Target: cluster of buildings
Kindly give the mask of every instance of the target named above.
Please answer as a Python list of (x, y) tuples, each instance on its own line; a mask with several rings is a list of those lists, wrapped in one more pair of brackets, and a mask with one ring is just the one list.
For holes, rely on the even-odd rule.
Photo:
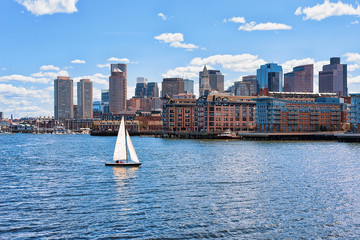
[[(52, 125), (57, 126), (61, 125), (66, 129), (75, 131), (81, 128), (91, 128), (98, 131), (117, 131), (118, 122), (123, 115), (127, 121), (127, 127), (133, 131), (205, 132), (244, 131), (269, 132), (305, 132), (328, 131), (360, 131), (360, 94), (348, 94), (347, 83), (347, 65), (340, 62), (340, 58), (335, 57), (330, 59), (330, 64), (324, 66), (319, 73), (319, 92), (314, 94), (314, 65), (310, 64), (294, 67), (292, 71), (284, 74), (281, 66), (275, 63), (270, 63), (260, 66), (255, 75), (243, 76), (242, 81), (237, 81), (225, 91), (224, 86), (224, 75), (218, 70), (211, 70), (204, 66), (203, 70), (199, 72), (199, 97), (195, 99), (194, 80), (179, 78), (164, 78), (161, 84), (161, 92), (157, 82), (149, 82), (145, 77), (138, 77), (134, 97), (127, 99), (127, 64), (110, 64), (109, 89), (101, 90), (101, 101), (93, 101), (93, 84), (90, 79), (81, 79), (77, 84), (77, 105), (73, 104), (73, 80), (68, 77), (59, 76), (54, 82), (54, 116)], [(39, 118), (35, 123), (42, 126), (44, 121), (48, 122), (52, 120)], [(4, 115), (0, 111), (0, 125)]]

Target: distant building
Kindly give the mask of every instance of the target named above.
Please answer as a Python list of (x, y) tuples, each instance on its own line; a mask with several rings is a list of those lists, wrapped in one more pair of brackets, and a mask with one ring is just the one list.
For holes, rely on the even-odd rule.
[(135, 94), (134, 98), (144, 98), (159, 97), (159, 91), (158, 84), (155, 82), (148, 82), (147, 78), (139, 77), (137, 78), (137, 82), (135, 90)]
[(313, 64), (308, 64), (310, 65), (305, 65), (294, 67), (292, 72), (291, 72), (284, 74), (284, 92), (313, 92)]
[(252, 96), (256, 95), (257, 91), (257, 84), (256, 75), (251, 75), (247, 76), (243, 76), (242, 81), (238, 81), (234, 82), (234, 85), (229, 89), (227, 90), (230, 91), (233, 95), (238, 96)]
[(145, 95), (147, 98), (158, 97), (159, 97), (159, 88), (157, 82), (149, 82), (147, 85), (145, 93)]
[(306, 101), (306, 99), (290, 100), (292, 99), (281, 99), (269, 97), (265, 97), (256, 99), (256, 118), (257, 130), (260, 132), (303, 132), (326, 131), (336, 131), (342, 129), (342, 124), (345, 123), (345, 111), (343, 100), (338, 98), (316, 98), (315, 101)]
[(323, 66), (323, 70), (319, 72), (319, 92), (324, 92), (335, 93), (339, 94), (344, 97), (348, 95), (347, 82), (347, 64), (340, 64), (340, 58), (336, 57), (332, 57), (334, 58), (330, 58), (330, 65), (325, 65)]
[(78, 105), (75, 105), (74, 103), (73, 108), (73, 112), (74, 118), (77, 118), (78, 114)]
[(62, 122), (66, 119), (70, 119), (74, 117), (73, 110), (73, 80), (68, 77), (59, 76), (58, 78), (54, 80), (54, 110), (55, 120)]
[(195, 113), (195, 130), (199, 132), (223, 132), (227, 130), (236, 131), (253, 131), (255, 128), (255, 97), (243, 96), (228, 96), (224, 94), (211, 94), (209, 95), (200, 97), (196, 102)]
[(194, 94), (194, 81), (189, 79), (184, 79), (184, 93)]
[(220, 70), (208, 70), (209, 76), (209, 81), (211, 89), (212, 90), (214, 90), (220, 93), (224, 92), (224, 76), (225, 75), (221, 74)]
[(209, 94), (211, 91), (210, 81), (210, 77), (207, 69), (205, 65), (203, 71), (199, 72), (199, 97), (202, 96)]
[(257, 71), (257, 85), (258, 83), (257, 90), (258, 93), (260, 89), (263, 89), (268, 88), (270, 92), (271, 91), (282, 92), (283, 90), (283, 72), (282, 67), (278, 65), (275, 63), (270, 63), (259, 66), (261, 67)]
[(247, 96), (252, 96), (257, 94), (257, 79), (256, 75), (250, 75), (246, 76), (243, 76), (242, 78), (243, 82), (248, 84), (249, 91), (249, 95)]
[(4, 112), (0, 112), (0, 120), (3, 120), (4, 118)]
[(360, 131), (360, 94), (350, 94), (351, 98), (350, 113), (349, 117), (351, 128), (352, 131), (355, 132), (359, 133)]
[(102, 115), (102, 108), (101, 101), (93, 101), (93, 117), (100, 117), (98, 116)]
[(101, 104), (102, 108), (101, 112), (104, 114), (108, 114), (109, 112), (109, 90), (107, 89), (102, 89), (101, 92)]
[(147, 84), (148, 83), (148, 79), (144, 77), (137, 77), (137, 83), (146, 83)]
[(172, 95), (176, 95), (180, 93), (184, 93), (184, 83), (183, 78), (164, 78), (162, 84), (162, 97), (164, 97), (167, 95), (171, 98), (174, 96)]
[(146, 78), (142, 77), (138, 77), (137, 80), (135, 91), (135, 97), (140, 98), (141, 98), (145, 97), (146, 93), (147, 84), (148, 80)]
[(224, 76), (225, 75), (221, 74), (220, 70), (208, 70), (205, 65), (203, 71), (199, 72), (199, 95), (202, 96), (212, 91), (216, 91), (220, 93), (224, 92)]
[(109, 78), (109, 112), (112, 113), (119, 113), (126, 110), (127, 90), (127, 68), (126, 64), (111, 64), (111, 75)]
[(88, 79), (81, 79), (77, 84), (77, 97), (78, 103), (77, 114), (77, 118), (93, 118), (93, 83)]

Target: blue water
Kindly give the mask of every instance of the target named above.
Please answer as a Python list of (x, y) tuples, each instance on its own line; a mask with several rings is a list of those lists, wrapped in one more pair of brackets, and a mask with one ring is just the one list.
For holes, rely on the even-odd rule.
[(271, 142), (180, 140), (142, 137), (133, 137), (133, 142), (142, 163), (141, 168), (120, 168), (104, 167), (104, 161), (111, 161), (115, 142), (115, 137), (93, 137), (86, 135), (18, 135), (0, 136), (0, 239), (27, 239), (31, 238), (60, 239), (107, 239), (111, 238), (178, 239), (210, 238), (235, 239), (359, 239), (360, 232), (360, 144), (329, 142)]

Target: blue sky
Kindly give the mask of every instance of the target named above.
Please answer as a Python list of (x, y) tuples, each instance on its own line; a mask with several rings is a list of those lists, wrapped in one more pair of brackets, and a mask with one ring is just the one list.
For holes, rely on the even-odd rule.
[(314, 89), (318, 88), (318, 72), (324, 64), (328, 63), (330, 57), (338, 56), (349, 68), (348, 80), (349, 92), (360, 92), (360, 8), (356, 1), (295, 1), (275, 0), (271, 1), (229, 0), (168, 1), (78, 0), (0, 0), (0, 109), (8, 117), (13, 113), (15, 117), (34, 116), (53, 116), (53, 80), (59, 75), (69, 75), (75, 82), (82, 78), (90, 78), (94, 83), (94, 99), (100, 99), (100, 90), (107, 88), (109, 72), (108, 64), (120, 62), (128, 63), (128, 98), (133, 96), (137, 77), (141, 76), (160, 83), (163, 77), (187, 77), (198, 83), (198, 72), (205, 64), (211, 68), (221, 70), (225, 75), (225, 85), (228, 86), (245, 75), (254, 74), (259, 65), (269, 62), (276, 62), (282, 65), (286, 73), (295, 66), (310, 63), (315, 63)]

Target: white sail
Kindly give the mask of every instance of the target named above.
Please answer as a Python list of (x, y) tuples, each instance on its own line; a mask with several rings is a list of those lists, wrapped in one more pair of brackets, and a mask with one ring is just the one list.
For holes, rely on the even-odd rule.
[(139, 160), (136, 153), (133, 145), (130, 138), (128, 131), (126, 130), (127, 145), (128, 145), (130, 156), (132, 161), (139, 163)]
[(126, 160), (127, 158), (126, 146), (125, 131), (124, 117), (122, 117), (121, 123), (119, 129), (114, 153), (113, 158), (114, 161), (119, 160)]

